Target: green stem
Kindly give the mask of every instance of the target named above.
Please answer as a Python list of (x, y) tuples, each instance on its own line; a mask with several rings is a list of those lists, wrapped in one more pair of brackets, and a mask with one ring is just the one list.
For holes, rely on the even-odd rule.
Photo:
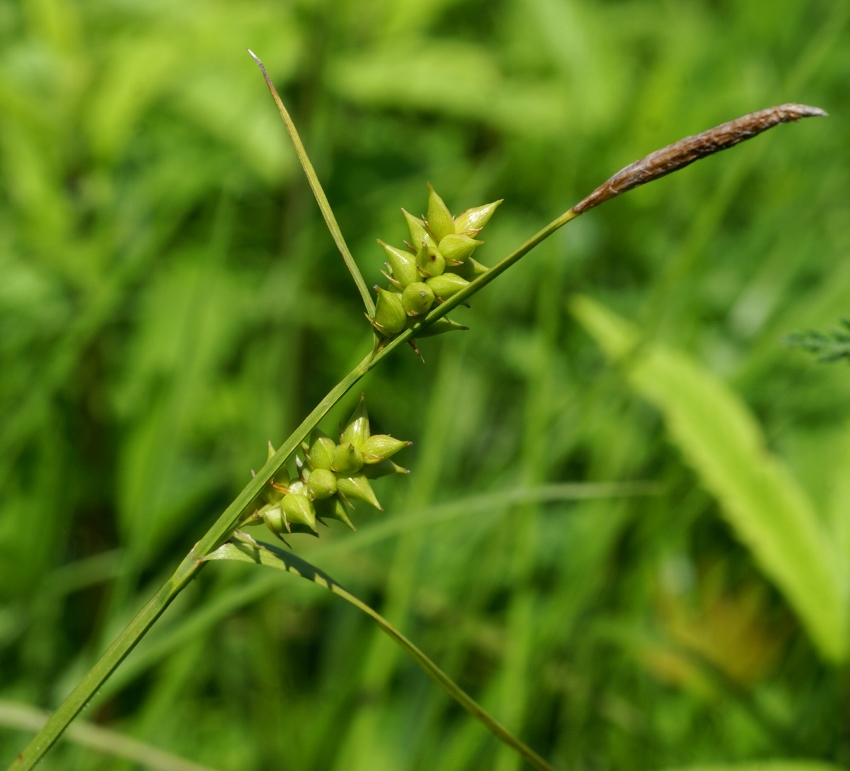
[(422, 322), (393, 340), (377, 353), (370, 352), (353, 370), (330, 391), (247, 485), (186, 557), (175, 572), (107, 650), (10, 767), (8, 771), (26, 771), (36, 765), (103, 683), (124, 659), (173, 600), (205, 563), (198, 561), (224, 543), (252, 508), (264, 489), (302, 442), (349, 389), (393, 350), (484, 287), (558, 229), (578, 215), (573, 210), (569, 210), (546, 226), (488, 271), (430, 313)]
[(181, 563), (173, 574), (148, 602), (112, 644), (70, 694), (22, 752), (9, 767), (9, 771), (21, 771), (33, 768), (58, 739), (68, 725), (85, 706), (100, 686), (119, 665), (180, 592), (206, 563), (196, 559), (194, 548)]
[(172, 575), (101, 657), (17, 758), (9, 767), (9, 771), (25, 771), (34, 767), (62, 734), (65, 729), (92, 697), (97, 690), (125, 658), (178, 594), (204, 565), (198, 558), (211, 552), (227, 539), (250, 509), (261, 492), (301, 442), (339, 400), (368, 370), (371, 353), (325, 397), (244, 489), (191, 551)]
[(194, 548), (199, 555), (207, 555), (227, 540), (252, 507), (258, 497), (292, 454), (297, 450), (302, 442), (341, 398), (369, 371), (372, 354), (370, 353), (327, 394), (242, 491)]

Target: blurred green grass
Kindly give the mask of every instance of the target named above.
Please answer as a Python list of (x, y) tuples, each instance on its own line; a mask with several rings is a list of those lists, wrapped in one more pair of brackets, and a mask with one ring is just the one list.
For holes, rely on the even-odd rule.
[[(846, 84), (850, 78), (850, 7), (824, 1), (582, 0), (181, 3), (0, 1), (0, 564), (0, 697), (53, 708), (263, 460), (267, 439), (277, 444), (367, 348), (369, 334), (353, 287), (304, 183), (248, 46), (263, 58), (289, 106), (367, 282), (378, 282), (382, 256), (374, 238), (398, 244), (406, 234), (398, 207), (421, 213), (430, 180), (454, 211), (504, 196), (480, 259), (491, 263), (625, 164), (668, 142), (759, 108), (792, 100), (822, 106), (832, 117), (787, 127), (619, 199), (571, 224), (484, 292), (458, 317), (473, 330), (422, 345), (428, 365), (397, 355), (364, 383), (375, 427), (415, 441), (404, 460), (414, 473), (382, 485), (383, 515), (359, 510), (357, 535), (332, 527), (317, 544), (296, 538), (295, 548), (383, 612), (496, 716), (560, 768), (644, 769), (792, 756), (848, 764), (846, 669), (824, 663), (789, 606), (725, 523), (652, 407), (641, 401), (567, 312), (568, 299), (581, 291), (638, 324), (646, 338), (690, 354), (748, 402), (768, 440), (824, 515), (840, 521), (850, 510), (850, 393), (847, 367), (822, 367), (781, 344), (786, 332), (831, 326), (850, 307), (850, 158)], [(87, 718), (221, 769), (516, 769), (519, 762), (462, 713), (356, 611), (299, 582), (225, 565), (208, 571), (170, 610), (87, 713)], [(518, 505), (368, 540), (369, 527), (441, 503), (515, 486), (566, 481), (613, 482), (654, 479), (666, 489), (661, 497)], [(49, 756), (44, 768), (124, 768), (115, 761), (67, 744)], [(27, 737), (0, 728), (0, 758), (12, 758)], [(328, 423), (329, 431), (353, 406), (354, 393)]]

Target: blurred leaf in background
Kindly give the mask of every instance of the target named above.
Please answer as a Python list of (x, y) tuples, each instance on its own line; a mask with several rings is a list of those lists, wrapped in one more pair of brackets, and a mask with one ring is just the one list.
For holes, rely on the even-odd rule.
[[(298, 537), (292, 546), (372, 604), (505, 724), (560, 768), (652, 769), (793, 758), (847, 766), (846, 594), (829, 576), (847, 574), (850, 441), (850, 370), (821, 366), (781, 343), (792, 330), (828, 328), (850, 312), (850, 154), (845, 106), (850, 67), (850, 5), (822, 0), (696, 0), (673, 4), (659, 0), (335, 0), (270, 3), (0, 0), (0, 697), (53, 708), (265, 458), (265, 441), (277, 444), (369, 347), (358, 296), (312, 201), (248, 47), (262, 57), (291, 110), (366, 282), (377, 282), (383, 257), (375, 238), (397, 243), (406, 235), (399, 207), (422, 213), (430, 180), (453, 210), (504, 197), (480, 254), (489, 265), (622, 166), (659, 146), (753, 110), (793, 100), (824, 107), (832, 118), (778, 130), (591, 212), (565, 229), (482, 293), (460, 317), (472, 331), (424, 344), (425, 367), (412, 356), (396, 355), (365, 382), (375, 429), (414, 439), (410, 479), (386, 481), (378, 491), (386, 513), (358, 513), (358, 533), (331, 527), (317, 544)], [(519, 761), (464, 715), (357, 612), (306, 585), (234, 566), (211, 567), (168, 612), (100, 694), (85, 718), (197, 761), (221, 769), (515, 769)], [(759, 522), (788, 548), (766, 553), (730, 513), (739, 465), (724, 457), (725, 433), (687, 375), (662, 399), (653, 376), (637, 388), (624, 363), (611, 367), (566, 307), (577, 291), (633, 323), (641, 351), (666, 350), (720, 392), (782, 470), (757, 487), (765, 501)], [(443, 505), (558, 482), (621, 483), (656, 480), (665, 494), (548, 501), (506, 494), (488, 508), (447, 520)], [(69, 743), (49, 755), (44, 768), (131, 768)], [(830, 543), (820, 564), (771, 507), (806, 509), (804, 529)], [(690, 399), (706, 407), (704, 421), (684, 434), (668, 428), (675, 405)], [(710, 427), (719, 431), (711, 475), (693, 458)], [(1, 758), (11, 759), (28, 737), (0, 726)], [(353, 408), (354, 394), (328, 419), (328, 432)]]

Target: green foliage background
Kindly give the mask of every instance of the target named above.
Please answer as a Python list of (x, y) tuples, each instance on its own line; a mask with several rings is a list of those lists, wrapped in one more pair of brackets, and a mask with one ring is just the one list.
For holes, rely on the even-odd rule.
[[(571, 224), (454, 315), (473, 330), (422, 344), (427, 367), (402, 351), (364, 384), (375, 428), (415, 442), (399, 459), (414, 472), (378, 488), (386, 513), (357, 510), (357, 534), (332, 525), (319, 541), (295, 536), (293, 547), (386, 615), (511, 729), (560, 768), (638, 769), (788, 758), (850, 764), (846, 618), (850, 517), (850, 370), (822, 366), (781, 343), (791, 330), (828, 327), (850, 311), (849, 5), (825, 0), (406, 0), (305, 0), (298, 2), (0, 0), (0, 697), (53, 708), (264, 460), (267, 439), (277, 444), (368, 348), (369, 332), (356, 293), (311, 198), (248, 47), (262, 57), (291, 109), (347, 239), (370, 284), (380, 280), (378, 237), (399, 245), (406, 233), (398, 207), (422, 213), (430, 180), (454, 211), (503, 197), (479, 259), (491, 264), (622, 166), (659, 146), (753, 110), (793, 100), (824, 107), (833, 117), (786, 127), (597, 209)], [(450, 701), (365, 618), (313, 586), (243, 565), (214, 565), (180, 598), (97, 697), (84, 717), (220, 769), (515, 769), (520, 762)], [(612, 341), (570, 302), (577, 292), (633, 323), (642, 350), (689, 362), (666, 371), (605, 361)], [(553, 482), (623, 482), (656, 480), (661, 495), (542, 503), (506, 497), (475, 506), (479, 495)], [(44, 762), (44, 768), (130, 768), (120, 762), (64, 743)], [(28, 736), (0, 726), (0, 761), (10, 761)], [(725, 438), (741, 434), (745, 450), (724, 462)], [(705, 399), (680, 390), (707, 382)], [(804, 530), (819, 547), (795, 549)], [(333, 417), (343, 420), (357, 393)]]

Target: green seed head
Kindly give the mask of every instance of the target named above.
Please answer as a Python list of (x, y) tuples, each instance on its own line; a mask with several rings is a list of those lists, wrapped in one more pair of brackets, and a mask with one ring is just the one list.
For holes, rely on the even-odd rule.
[(360, 471), (363, 465), (363, 457), (361, 452), (352, 443), (343, 443), (335, 449), (332, 460), (332, 470), (343, 475), (350, 475)]
[(348, 421), (341, 434), (341, 442), (345, 442), (353, 444), (358, 450), (370, 435), (370, 426), (368, 414), (365, 403), (365, 395), (362, 393), (358, 404)]
[(435, 299), (435, 293), (425, 282), (416, 282), (409, 285), (402, 294), (402, 304), (408, 316), (415, 316), (424, 314), (430, 309)]
[(393, 337), (402, 331), (406, 324), (406, 314), (403, 307), (400, 294), (388, 291), (378, 287), (377, 291), (378, 295), (375, 314), (372, 324), (386, 337)]
[(482, 206), (469, 209), (456, 217), (454, 222), (455, 226), (455, 233), (471, 236), (475, 236), (487, 223), (497, 207), (502, 203), (502, 199)]
[(427, 279), (426, 283), (431, 289), (434, 295), (441, 300), (445, 300), (452, 296), (470, 284), (467, 280), (453, 273), (444, 273), (442, 275)]
[(337, 488), (336, 477), (332, 471), (324, 469), (316, 469), (310, 475), (306, 484), (309, 496), (314, 500), (324, 500), (336, 494)]
[(460, 265), (447, 267), (446, 272), (458, 275), (469, 281), (489, 271), (488, 268), (470, 257)]
[(312, 433), (312, 443), (307, 454), (308, 463), (312, 469), (330, 469), (332, 462), (332, 456), (336, 446), (333, 440), (321, 431), (317, 429)]
[(290, 493), (284, 497), (281, 503), (284, 517), (290, 526), (295, 525), (304, 525), (312, 531), (316, 532), (316, 513), (312, 502), (307, 495), (296, 493)]
[(369, 464), (376, 464), (385, 459), (390, 457), (402, 449), (411, 445), (411, 442), (396, 439), (386, 434), (378, 434), (370, 437), (362, 446), (362, 451), (364, 463)]
[(436, 247), (432, 244), (423, 243), (416, 256), (416, 262), (419, 273), (423, 276), (428, 277), (436, 276), (441, 274), (445, 271), (446, 265), (445, 259)]
[(462, 263), (469, 258), (474, 250), (484, 242), (474, 239), (464, 234), (450, 234), (443, 238), (439, 243), (439, 250), (443, 255), (448, 265), (457, 265)]
[(265, 507), (261, 511), (261, 516), (266, 525), (273, 533), (278, 534), (289, 531), (288, 525), (282, 511), (282, 502), (281, 504), (269, 507)]
[[(289, 472), (284, 465), (277, 473), (271, 483), (284, 487), (288, 485), (290, 480)], [(267, 461), (271, 459), (276, 453), (271, 441), (268, 441), (267, 446)]]
[(405, 210), (401, 209), (404, 215), (408, 225), (410, 237), (410, 243), (413, 249), (417, 250), (425, 243), (429, 244), (436, 247), (436, 243), (432, 237), (427, 231), (425, 225), (421, 219), (415, 217)]
[(382, 511), (382, 509), (365, 475), (361, 473), (350, 477), (338, 477), (337, 482), (338, 492), (347, 498), (351, 498), (364, 501)]
[(444, 202), (429, 183), (429, 195), (427, 215), (427, 220), (428, 228), (435, 239), (438, 242), (447, 235), (455, 233), (455, 224), (452, 216)]
[(336, 496), (323, 500), (317, 500), (314, 505), (318, 519), (335, 519), (344, 523), (353, 530), (356, 530), (349, 517), (344, 505), (338, 497)]
[(279, 502), (286, 493), (286, 490), (279, 489), (270, 485), (265, 492), (264, 495), (266, 501), (272, 504)]
[(378, 242), (384, 250), (387, 256), (388, 262), (392, 271), (392, 277), (403, 288), (419, 279), (419, 275), (416, 266), (415, 255), (408, 252), (389, 245), (379, 240)]

